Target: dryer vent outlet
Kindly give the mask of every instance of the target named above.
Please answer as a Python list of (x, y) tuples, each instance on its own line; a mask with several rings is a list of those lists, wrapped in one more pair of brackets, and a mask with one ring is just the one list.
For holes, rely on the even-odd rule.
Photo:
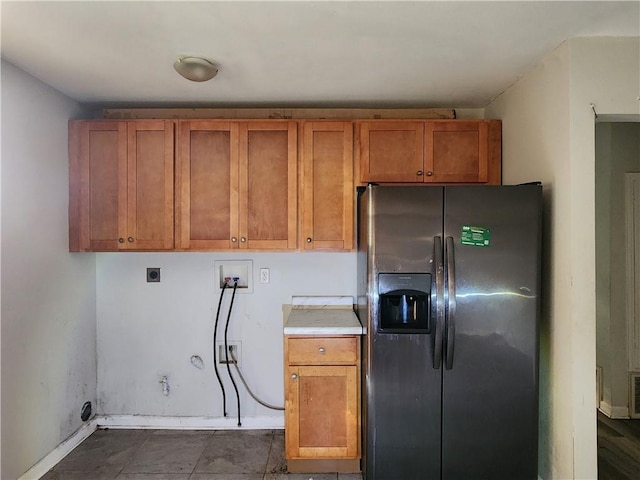
[(83, 405), (81, 409), (81, 419), (82, 421), (86, 421), (91, 417), (92, 411), (92, 405), (90, 401), (86, 401)]

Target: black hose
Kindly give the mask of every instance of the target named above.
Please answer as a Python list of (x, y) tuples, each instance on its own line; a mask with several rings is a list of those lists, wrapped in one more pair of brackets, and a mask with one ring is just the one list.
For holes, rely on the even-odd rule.
[[(223, 414), (225, 418), (227, 416), (226, 407), (226, 396), (224, 386), (217, 367), (216, 341), (218, 324), (221, 307), (225, 290), (228, 285), (226, 281), (223, 285), (217, 310), (214, 328), (213, 341), (213, 361), (215, 373), (222, 391), (223, 405)], [(225, 352), (226, 350), (226, 341), (225, 343)]]
[(236, 425), (241, 426), (240, 405), (240, 399), (238, 389), (234, 379), (231, 372), (229, 358), (228, 342), (227, 340), (228, 328), (230, 319), (235, 296), (238, 282), (236, 278), (234, 284), (233, 291), (230, 304), (225, 328), (224, 339), (225, 353), (227, 370), (235, 391), (237, 400), (238, 424)]

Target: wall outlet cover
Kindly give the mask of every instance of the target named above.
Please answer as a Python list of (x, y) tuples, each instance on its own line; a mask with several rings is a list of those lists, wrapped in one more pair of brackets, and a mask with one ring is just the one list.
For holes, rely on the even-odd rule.
[(160, 282), (160, 267), (149, 267), (151, 268), (147, 268), (146, 276), (147, 282)]

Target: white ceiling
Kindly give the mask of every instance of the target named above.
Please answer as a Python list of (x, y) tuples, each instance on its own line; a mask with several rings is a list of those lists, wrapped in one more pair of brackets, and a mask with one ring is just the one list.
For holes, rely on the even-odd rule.
[[(597, 1), (577, 2), (509, 1), (321, 2), (123, 2), (101, 1), (67, 2), (1, 2), (1, 57), (76, 100), (108, 106), (347, 107), (483, 107), (538, 63), (542, 57), (571, 36), (640, 36), (640, 1), (627, 2)], [(193, 83), (182, 78), (172, 68), (176, 57), (189, 54), (205, 56), (220, 65), (219, 75), (207, 83)]]

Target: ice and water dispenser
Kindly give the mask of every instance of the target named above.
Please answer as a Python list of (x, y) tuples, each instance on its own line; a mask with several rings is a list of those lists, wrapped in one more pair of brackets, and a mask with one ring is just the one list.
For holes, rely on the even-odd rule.
[(378, 331), (384, 333), (430, 333), (431, 299), (431, 274), (382, 273), (378, 275), (379, 315)]

